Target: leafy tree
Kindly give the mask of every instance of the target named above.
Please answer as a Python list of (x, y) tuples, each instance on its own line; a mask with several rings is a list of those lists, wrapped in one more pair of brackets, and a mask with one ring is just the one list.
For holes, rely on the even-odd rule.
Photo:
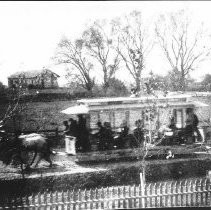
[(130, 14), (120, 18), (117, 18), (112, 21), (112, 28), (113, 34), (116, 38), (116, 49), (120, 56), (126, 68), (135, 81), (137, 91), (140, 91), (141, 87), (141, 78), (142, 72), (145, 67), (145, 62), (147, 57), (153, 46), (153, 42), (150, 35), (148, 30), (149, 26), (146, 27), (143, 23), (141, 12), (137, 11), (130, 12)]
[(192, 27), (190, 20), (184, 10), (180, 11), (172, 14), (161, 15), (158, 21), (157, 21), (155, 29), (159, 44), (167, 60), (171, 67), (171, 72), (169, 76), (177, 80), (177, 85), (173, 89), (185, 91), (187, 85), (186, 83), (186, 79), (190, 72), (196, 69), (199, 64), (206, 59), (209, 55), (209, 47), (202, 42), (206, 39), (206, 35), (201, 27), (195, 33)]
[(145, 85), (145, 90), (147, 94), (151, 94), (155, 95), (156, 93), (154, 92), (160, 92), (165, 95), (168, 93), (169, 89), (169, 85), (167, 79), (166, 81), (166, 76), (163, 76), (155, 74), (151, 71), (149, 75), (145, 80), (146, 80)]
[(4, 83), (0, 82), (0, 93), (4, 92), (6, 90), (6, 86), (2, 84)]
[(129, 93), (127, 88), (124, 83), (120, 80), (115, 78), (112, 78), (110, 81), (110, 82), (107, 95), (110, 96), (127, 96)]
[(177, 70), (179, 69), (173, 69), (173, 70), (168, 72), (166, 76), (166, 81), (168, 85), (169, 89), (169, 90), (173, 91), (177, 91), (181, 89), (178, 89), (179, 84), (178, 84), (180, 80), (181, 82), (181, 76), (179, 71)]
[(5, 85), (4, 86), (2, 82), (0, 82), (0, 102), (2, 102), (6, 100), (7, 98), (7, 89)]
[(108, 37), (104, 29), (105, 25), (107, 24), (99, 21), (95, 21), (88, 29), (83, 32), (83, 40), (87, 49), (88, 49), (89, 55), (101, 66), (103, 75), (103, 88), (106, 95), (110, 82), (110, 81), (114, 76), (119, 67), (119, 55), (113, 49), (112, 43), (112, 39)]
[(203, 77), (205, 78), (201, 81), (202, 87), (203, 85), (204, 90), (211, 91), (211, 74), (207, 74)]
[[(180, 91), (182, 90), (178, 88), (178, 81), (180, 81), (180, 72), (179, 72), (175, 69), (173, 70), (168, 72), (166, 76), (164, 78), (166, 86), (169, 91)], [(187, 90), (191, 90), (194, 82), (195, 82), (193, 78), (190, 77), (190, 75), (187, 75), (185, 79), (186, 88), (186, 92)]]

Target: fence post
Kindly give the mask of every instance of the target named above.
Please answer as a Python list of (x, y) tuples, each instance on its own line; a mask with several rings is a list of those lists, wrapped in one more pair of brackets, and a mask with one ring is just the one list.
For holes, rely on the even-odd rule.
[(131, 186), (129, 186), (128, 193), (129, 194), (128, 197), (129, 197), (128, 200), (128, 207), (131, 208), (132, 208), (132, 203), (131, 190)]
[(184, 203), (185, 198), (184, 190), (183, 181), (181, 181), (180, 184), (181, 185), (180, 192), (180, 206), (185, 206), (185, 203), (184, 205), (185, 202)]
[(133, 188), (133, 195), (132, 193), (133, 197), (133, 207), (136, 208), (136, 204), (135, 200), (136, 202), (135, 196), (136, 198), (136, 186), (134, 184), (132, 190)]
[(145, 180), (144, 175), (141, 171), (140, 175), (140, 179), (141, 191), (142, 203), (142, 207), (145, 208)]
[(77, 205), (80, 210), (81, 208), (82, 194), (80, 188), (78, 191), (78, 200), (77, 198), (78, 202), (78, 205)]
[(188, 186), (188, 182), (189, 181), (185, 180), (184, 185), (184, 187), (186, 195), (184, 195), (185, 199), (185, 204), (187, 207), (188, 203), (188, 189), (187, 184)]
[[(126, 196), (126, 187), (124, 185), (123, 190), (123, 198), (127, 197)], [(123, 208), (127, 208), (126, 205), (126, 199), (124, 199), (123, 202)]]
[(62, 189), (61, 196), (61, 201), (62, 205), (61, 203), (61, 209), (64, 210), (65, 202), (65, 200), (64, 195), (65, 197), (64, 192)]
[(71, 209), (75, 210), (77, 205), (77, 201), (76, 196), (75, 196), (77, 191), (73, 189), (71, 193), (72, 193), (72, 197), (71, 195), (73, 202), (73, 208)]
[(165, 197), (164, 202), (164, 207), (167, 207), (168, 205), (168, 197), (169, 199), (168, 194), (168, 189), (167, 191), (168, 187), (168, 186), (167, 182), (165, 182), (164, 187), (164, 192), (165, 196), (163, 197)]
[(163, 183), (161, 182), (159, 186), (159, 199), (160, 203), (159, 207), (163, 207)]
[(95, 188), (94, 193), (94, 203), (95, 205), (94, 206), (96, 210), (98, 207), (97, 194), (97, 188)]
[(109, 209), (109, 197), (110, 199), (109, 192), (109, 188), (107, 186), (106, 191), (106, 200), (107, 198), (106, 204), (106, 208)]
[(145, 182), (145, 180), (144, 175), (141, 171), (140, 176), (140, 180), (141, 190), (143, 186), (144, 186)]
[(87, 209), (88, 208), (87, 205), (87, 200), (88, 202), (87, 195), (87, 190), (85, 188), (84, 193), (84, 208)]
[[(115, 196), (115, 190), (113, 185), (112, 190), (112, 198), (116, 197)], [(112, 202), (112, 209), (115, 209), (115, 198)]]
[(90, 189), (90, 209), (93, 209), (93, 205), (94, 207), (93, 202), (93, 189)]
[(47, 208), (47, 192), (44, 192), (43, 198), (44, 196), (43, 201), (44, 199), (44, 204)]
[(198, 192), (197, 194), (198, 188), (197, 189), (198, 184), (197, 186), (198, 180), (196, 179), (194, 183), (194, 190), (195, 194), (194, 192), (195, 196), (194, 195), (195, 199), (195, 203), (196, 201), (195, 205), (198, 206)]
[(178, 207), (178, 184), (177, 186), (178, 182), (176, 181), (175, 180), (174, 186), (175, 200), (175, 206)]
[(50, 209), (53, 209), (54, 205), (53, 207), (53, 195), (51, 191), (49, 195), (50, 199), (50, 204), (49, 202)]
[(207, 179), (204, 179), (202, 183), (202, 192), (203, 190), (202, 194), (202, 198), (203, 206), (205, 206), (207, 202), (206, 199), (206, 191)]
[(199, 195), (199, 200), (200, 206), (203, 202), (203, 179), (201, 179), (200, 181), (199, 188), (200, 186), (199, 190), (200, 192)]
[(189, 195), (188, 198), (188, 206), (191, 206), (192, 204), (192, 200), (193, 186), (193, 180), (191, 179), (189, 183), (188, 192), (189, 192), (188, 195)]
[(104, 192), (103, 187), (101, 187), (100, 194), (99, 199), (100, 197), (100, 209), (104, 209), (104, 201), (103, 203), (104, 197)]
[(121, 202), (122, 198), (121, 193), (121, 187), (119, 187), (118, 190), (118, 208), (121, 208)]
[(152, 205), (152, 199), (151, 194), (152, 196), (151, 189), (151, 184), (149, 184), (145, 189), (146, 200), (145, 204), (146, 202), (146, 207), (150, 207), (151, 209)]
[(207, 189), (207, 205), (211, 205), (210, 199), (209, 199), (211, 196), (211, 187), (210, 189), (211, 183), (209, 178), (207, 181), (206, 191)]
[(180, 203), (177, 205), (181, 206), (183, 204), (181, 202), (182, 198), (181, 200), (182, 196), (181, 192), (182, 190), (182, 183), (181, 185), (182, 181), (178, 181), (178, 187), (177, 185), (178, 191), (177, 189), (178, 196), (177, 194), (178, 199), (178, 203)]

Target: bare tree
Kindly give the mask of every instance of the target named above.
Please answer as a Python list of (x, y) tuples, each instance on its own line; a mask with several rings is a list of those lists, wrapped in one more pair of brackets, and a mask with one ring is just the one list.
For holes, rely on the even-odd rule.
[(129, 14), (123, 17), (114, 19), (112, 22), (112, 26), (113, 32), (117, 39), (116, 49), (120, 56), (127, 69), (132, 76), (135, 81), (137, 91), (140, 91), (141, 87), (141, 77), (143, 69), (144, 71), (146, 58), (151, 50), (153, 46), (153, 42), (149, 35), (148, 28), (144, 26), (142, 19), (141, 11), (134, 11)]
[[(31, 119), (31, 114), (27, 113), (29, 106), (30, 103), (32, 102), (39, 92), (37, 91), (36, 91), (30, 95), (29, 94), (27, 98), (27, 89), (23, 88), (22, 84), (17, 84), (12, 87), (13, 88), (8, 88), (7, 91), (7, 100), (5, 104), (4, 111), (1, 115), (0, 120), (0, 125), (2, 125), (11, 129), (10, 132), (18, 133), (24, 130), (25, 126), (26, 127), (33, 122), (35, 124), (37, 124), (37, 121)], [(26, 126), (26, 121), (28, 122)], [(38, 125), (37, 128), (38, 130)]]
[[(75, 68), (69, 68), (68, 72), (67, 77), (73, 77), (71, 76), (77, 77), (78, 80), (82, 86), (84, 88), (90, 92), (91, 94), (95, 83), (95, 80), (93, 76), (91, 76), (91, 71), (93, 68), (93, 64), (89, 61), (88, 61), (86, 53), (84, 49), (84, 42), (82, 39), (78, 39), (73, 42), (66, 38), (63, 38), (59, 43), (55, 58), (58, 64), (70, 64), (70, 66)], [(76, 72), (73, 70), (76, 69)]]
[(206, 59), (209, 55), (209, 51), (208, 47), (203, 42), (205, 38), (205, 34), (201, 26), (195, 33), (187, 14), (182, 10), (173, 14), (161, 15), (156, 24), (155, 30), (158, 40), (160, 46), (167, 60), (171, 67), (171, 70), (177, 75), (178, 81), (178, 90), (184, 91), (186, 88), (186, 78), (190, 72), (196, 69), (198, 64)]
[(84, 31), (83, 36), (84, 41), (87, 48), (91, 57), (95, 59), (100, 66), (101, 66), (103, 74), (103, 88), (106, 95), (107, 91), (107, 90), (110, 84), (110, 80), (114, 77), (115, 73), (118, 69), (119, 65), (119, 57), (117, 52), (113, 49), (112, 40), (112, 39), (108, 37), (106, 32), (104, 29), (105, 23), (99, 21), (95, 21), (93, 25), (91, 25), (88, 29)]
[(21, 86), (14, 86), (13, 88), (9, 89), (8, 88), (7, 94), (8, 100), (8, 104), (4, 113), (4, 114), (1, 119), (1, 124), (4, 125), (10, 120), (14, 121), (13, 122), (14, 131), (15, 130), (16, 130), (18, 126), (17, 123), (17, 119), (19, 115), (24, 108), (25, 108), (25, 104), (21, 103), (21, 98), (22, 100), (23, 95), (25, 95), (25, 91), (23, 90)]

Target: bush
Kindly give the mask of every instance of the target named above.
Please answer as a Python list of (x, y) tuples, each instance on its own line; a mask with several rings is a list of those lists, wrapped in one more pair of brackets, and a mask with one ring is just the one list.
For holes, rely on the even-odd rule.
[[(8, 194), (20, 194), (20, 189), (23, 194), (28, 194), (49, 191), (63, 191), (77, 189), (85, 189), (107, 187), (111, 186), (126, 185), (138, 185), (140, 182), (140, 164), (133, 164), (131, 161), (129, 167), (118, 167), (110, 170), (76, 174), (55, 176), (33, 178), (21, 180), (16, 179), (10, 180), (1, 180), (0, 185), (1, 193), (5, 195)], [(148, 164), (146, 170), (146, 178), (147, 182), (155, 182), (168, 180), (192, 177), (203, 176), (205, 175), (207, 170), (211, 170), (211, 162), (209, 159), (205, 160), (190, 159), (192, 160), (180, 160), (170, 163)]]

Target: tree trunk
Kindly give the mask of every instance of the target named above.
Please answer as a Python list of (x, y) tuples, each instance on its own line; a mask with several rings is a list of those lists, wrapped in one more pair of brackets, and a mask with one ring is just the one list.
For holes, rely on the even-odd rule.
[(182, 68), (181, 73), (180, 83), (181, 87), (181, 91), (185, 91), (186, 90), (185, 77), (184, 71)]
[(103, 88), (105, 96), (107, 96), (108, 87), (109, 87), (107, 83), (104, 83)]
[(141, 89), (141, 82), (140, 77), (136, 77), (136, 89), (138, 93)]
[(106, 66), (103, 67), (104, 77), (104, 82), (103, 86), (104, 94), (107, 95), (108, 87), (109, 87), (109, 83), (108, 79), (107, 70)]
[(92, 91), (93, 87), (91, 83), (92, 82), (90, 82), (86, 84), (86, 90), (87, 90), (89, 95), (92, 96), (93, 94), (93, 89)]
[(91, 98), (93, 96), (93, 92), (91, 87), (89, 90), (88, 88), (88, 94)]

